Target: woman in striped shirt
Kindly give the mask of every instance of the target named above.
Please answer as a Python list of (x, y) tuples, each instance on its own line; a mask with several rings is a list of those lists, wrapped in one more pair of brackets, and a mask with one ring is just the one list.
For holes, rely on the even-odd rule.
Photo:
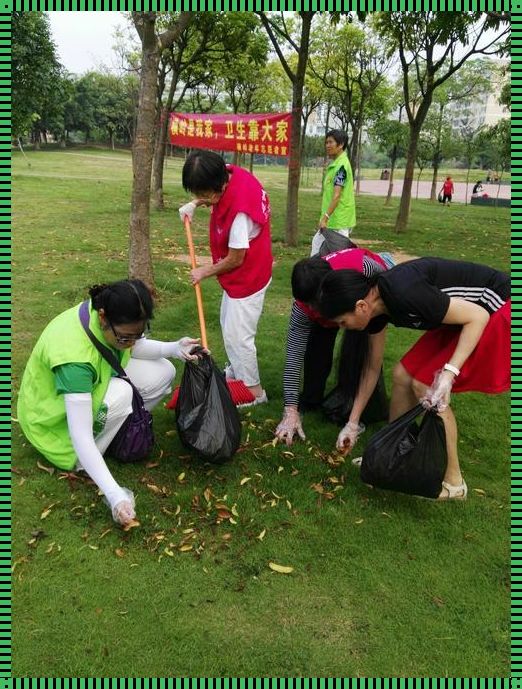
[[(321, 285), (318, 307), (322, 314), (344, 328), (362, 330), (372, 326), (376, 319), (385, 319), (394, 325), (427, 331), (395, 367), (390, 412), (392, 421), (411, 408), (421, 399), (425, 405), (439, 410), (445, 426), (449, 462), (439, 499), (465, 499), (467, 492), (458, 461), (456, 421), (450, 407), (450, 392), (478, 391), (492, 394), (507, 391), (510, 385), (510, 279), (508, 275), (484, 265), (429, 257), (413, 260), (399, 265), (386, 272), (369, 279), (352, 270), (332, 272), (325, 277)], [(352, 413), (345, 430), (341, 449), (348, 453), (357, 440), (358, 417)]]

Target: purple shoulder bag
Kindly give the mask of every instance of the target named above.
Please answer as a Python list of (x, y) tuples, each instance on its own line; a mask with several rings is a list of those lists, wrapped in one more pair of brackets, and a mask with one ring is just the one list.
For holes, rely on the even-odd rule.
[(145, 459), (150, 453), (154, 444), (154, 438), (151, 413), (145, 409), (141, 395), (130, 379), (113, 353), (96, 338), (89, 327), (89, 302), (85, 301), (80, 306), (79, 312), (81, 324), (94, 346), (117, 373), (119, 377), (126, 381), (131, 387), (133, 392), (132, 407), (132, 412), (124, 421), (108, 448), (107, 453), (115, 459), (123, 463), (135, 462)]

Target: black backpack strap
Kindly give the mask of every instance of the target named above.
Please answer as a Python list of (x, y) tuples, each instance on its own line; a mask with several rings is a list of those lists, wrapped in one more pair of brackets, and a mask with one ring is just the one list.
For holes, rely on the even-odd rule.
[(118, 374), (118, 376), (125, 379), (130, 382), (131, 381), (115, 355), (111, 351), (111, 350), (99, 341), (89, 327), (90, 316), (89, 311), (89, 301), (85, 300), (79, 307), (79, 313), (80, 321), (87, 335), (93, 344), (105, 359)]

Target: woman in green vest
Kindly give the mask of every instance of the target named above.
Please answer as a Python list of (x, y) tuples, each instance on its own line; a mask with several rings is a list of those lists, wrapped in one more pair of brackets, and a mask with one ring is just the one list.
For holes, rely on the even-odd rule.
[(348, 140), (347, 134), (340, 130), (332, 130), (326, 133), (325, 145), (327, 155), (330, 161), (326, 169), (323, 179), (323, 190), (321, 212), (318, 229), (312, 240), (311, 256), (318, 254), (322, 255), (354, 246), (348, 238), (356, 222), (355, 203), (352, 169), (346, 151)]
[[(111, 509), (114, 520), (124, 526), (135, 518), (133, 492), (117, 484), (102, 456), (132, 409), (132, 387), (119, 377), (89, 338), (80, 321), (78, 304), (55, 317), (46, 327), (35, 345), (25, 369), (18, 398), (18, 417), (22, 430), (30, 442), (49, 462), (66, 471), (83, 469), (102, 491)], [(150, 411), (170, 391), (176, 369), (166, 357), (186, 360), (196, 358), (189, 353), (198, 340), (186, 337), (174, 342), (153, 341), (146, 337), (149, 322), (153, 315), (153, 303), (149, 290), (141, 280), (123, 280), (107, 285), (96, 285), (90, 289), (89, 328), (102, 345), (108, 346), (141, 394), (146, 408)]]

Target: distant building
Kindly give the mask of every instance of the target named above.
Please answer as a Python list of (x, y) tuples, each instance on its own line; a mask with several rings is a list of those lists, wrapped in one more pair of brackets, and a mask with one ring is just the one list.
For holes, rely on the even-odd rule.
[(503, 74), (502, 69), (508, 63), (496, 61), (492, 63), (491, 78), (491, 89), (488, 93), (478, 94), (467, 100), (455, 101), (448, 106), (447, 112), (451, 119), (451, 125), (454, 132), (465, 130), (477, 131), (481, 126), (493, 126), (500, 120), (510, 116), (510, 111), (498, 102), (502, 88), (508, 80), (508, 74)]

